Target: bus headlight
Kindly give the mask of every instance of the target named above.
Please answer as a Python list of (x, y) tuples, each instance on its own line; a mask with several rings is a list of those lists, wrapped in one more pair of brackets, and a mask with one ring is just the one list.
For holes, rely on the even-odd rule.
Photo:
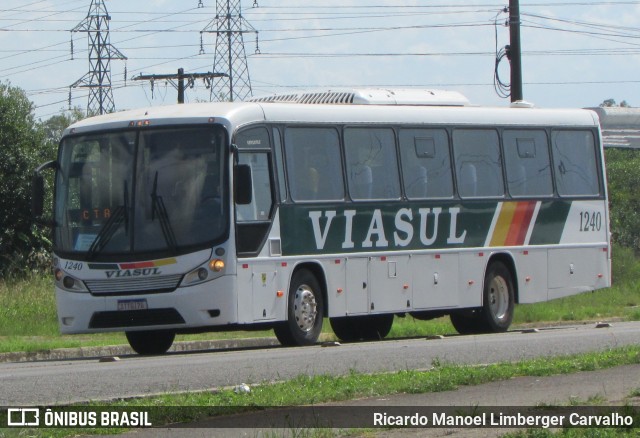
[(79, 280), (69, 275), (60, 269), (55, 269), (54, 273), (56, 285), (62, 289), (71, 292), (86, 292), (88, 291), (81, 280)]
[(210, 261), (206, 264), (188, 273), (185, 277), (182, 283), (182, 286), (192, 285), (205, 282), (219, 277), (223, 273), (225, 266), (225, 262), (220, 259), (215, 259)]

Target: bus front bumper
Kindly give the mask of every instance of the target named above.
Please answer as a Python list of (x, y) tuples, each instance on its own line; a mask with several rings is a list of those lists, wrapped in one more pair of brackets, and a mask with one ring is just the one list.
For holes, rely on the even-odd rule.
[(235, 287), (235, 276), (227, 275), (198, 285), (178, 288), (171, 292), (128, 295), (93, 295), (88, 292), (69, 292), (56, 286), (56, 296), (60, 333), (69, 334), (123, 331), (171, 329), (175, 330), (233, 324), (237, 322), (237, 300), (234, 295)]

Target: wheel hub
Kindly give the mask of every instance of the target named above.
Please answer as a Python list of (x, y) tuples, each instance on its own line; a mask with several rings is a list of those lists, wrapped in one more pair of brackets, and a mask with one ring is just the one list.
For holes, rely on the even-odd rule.
[(491, 312), (497, 320), (501, 320), (505, 318), (509, 307), (509, 289), (506, 280), (500, 276), (495, 276), (491, 281), (489, 285), (489, 304)]
[(305, 332), (311, 331), (314, 327), (317, 316), (317, 304), (314, 293), (308, 285), (302, 285), (296, 290), (294, 302), (294, 313), (298, 327)]

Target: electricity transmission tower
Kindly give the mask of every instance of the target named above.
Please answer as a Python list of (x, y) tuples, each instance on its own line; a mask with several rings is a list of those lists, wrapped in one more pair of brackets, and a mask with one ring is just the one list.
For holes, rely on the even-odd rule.
[(108, 13), (103, 0), (92, 0), (87, 17), (70, 31), (88, 33), (89, 57), (89, 72), (70, 86), (70, 88), (88, 88), (89, 92), (87, 110), (87, 114), (103, 114), (115, 111), (115, 107), (111, 85), (111, 60), (127, 60), (126, 56), (110, 44), (109, 23), (111, 19)]
[[(214, 79), (211, 89), (211, 100), (226, 101), (244, 100), (252, 95), (252, 91), (243, 38), (244, 33), (256, 33), (256, 52), (258, 52), (257, 31), (242, 17), (240, 0), (216, 0), (216, 16), (200, 33), (216, 33), (216, 39), (213, 71), (226, 74)], [(253, 6), (258, 6), (256, 1)]]

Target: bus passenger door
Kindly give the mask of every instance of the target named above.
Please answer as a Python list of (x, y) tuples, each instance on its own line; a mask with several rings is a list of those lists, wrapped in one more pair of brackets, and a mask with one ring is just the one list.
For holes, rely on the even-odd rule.
[[(272, 197), (269, 160), (269, 154), (261, 152), (240, 152), (238, 161), (239, 165), (248, 165), (251, 170), (252, 194), (251, 203), (243, 205), (236, 203), (236, 239), (237, 251), (241, 264), (243, 255), (252, 259), (243, 264), (239, 271), (239, 284), (243, 284), (246, 289), (240, 291), (239, 303), (247, 305), (251, 304), (251, 321), (274, 319), (277, 311), (276, 282), (276, 268), (275, 261), (264, 259), (263, 248), (267, 249), (266, 243), (271, 224)], [(244, 275), (249, 275), (250, 279), (241, 280)]]
[(278, 306), (281, 301), (277, 296), (277, 278), (276, 262), (270, 258), (269, 245), (266, 244), (276, 212), (273, 187), (273, 174), (271, 165), (270, 144), (268, 132), (265, 127), (256, 127), (241, 132), (235, 137), (238, 151), (236, 172), (240, 166), (250, 169), (251, 178), (243, 181), (239, 172), (234, 180), (236, 195), (241, 184), (250, 185), (250, 202), (235, 197), (235, 220), (236, 250), (238, 257), (238, 283), (241, 288), (238, 292), (239, 314), (239, 321), (243, 322), (274, 319), (278, 311)]

